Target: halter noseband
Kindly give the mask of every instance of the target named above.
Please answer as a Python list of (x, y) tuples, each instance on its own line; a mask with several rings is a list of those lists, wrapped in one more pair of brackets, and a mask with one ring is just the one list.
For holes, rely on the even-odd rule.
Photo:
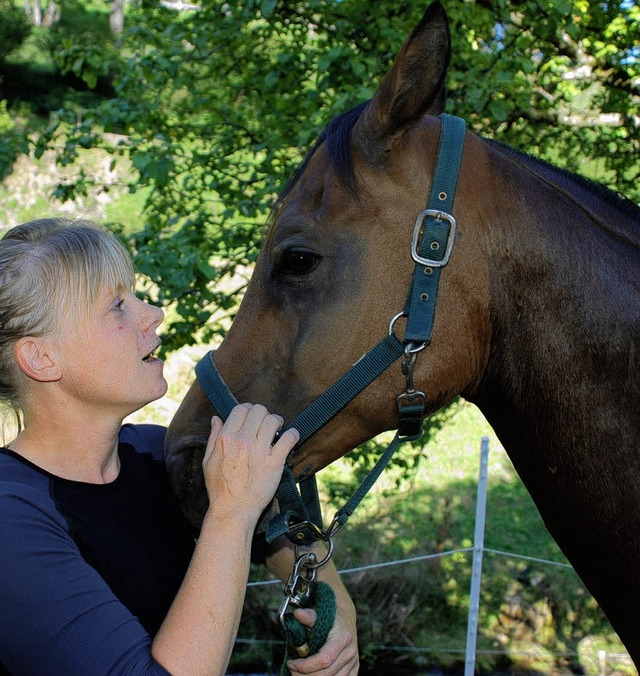
[[(406, 390), (397, 397), (399, 424), (395, 438), (349, 501), (339, 510), (328, 528), (323, 530), (314, 476), (301, 482), (299, 491), (289, 465), (285, 469), (276, 496), (281, 511), (268, 523), (266, 537), (268, 543), (285, 533), (295, 545), (306, 545), (322, 539), (329, 543), (331, 554), (333, 536), (347, 520), (383, 470), (400, 443), (420, 438), (426, 402), (425, 393), (415, 390), (413, 383), (413, 370), (417, 356), (431, 341), (437, 294), (441, 269), (448, 263), (455, 238), (456, 221), (451, 214), (457, 181), (462, 159), (466, 127), (462, 119), (442, 113), (440, 142), (428, 207), (418, 215), (414, 228), (411, 251), (415, 266), (404, 309), (391, 319), (388, 335), (366, 354), (328, 389), (286, 425), (285, 429), (296, 428), (300, 433), (299, 447), (399, 358), (404, 355), (402, 369), (407, 381)], [(225, 419), (233, 407), (238, 403), (218, 371), (211, 350), (196, 366), (196, 374), (200, 385), (221, 418)], [(393, 329), (396, 320), (402, 316), (408, 318), (403, 341), (397, 338)]]

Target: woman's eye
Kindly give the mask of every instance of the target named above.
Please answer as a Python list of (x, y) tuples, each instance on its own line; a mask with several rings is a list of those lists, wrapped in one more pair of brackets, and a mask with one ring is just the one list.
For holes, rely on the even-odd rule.
[(310, 251), (302, 249), (287, 249), (281, 257), (277, 268), (279, 274), (300, 275), (310, 273), (318, 264), (322, 257)]

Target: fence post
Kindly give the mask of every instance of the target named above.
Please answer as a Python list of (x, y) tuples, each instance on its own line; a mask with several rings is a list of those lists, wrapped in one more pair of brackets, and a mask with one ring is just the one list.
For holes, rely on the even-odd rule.
[(464, 676), (473, 676), (475, 667), (479, 606), (481, 584), (486, 512), (489, 444), (489, 437), (482, 437), (481, 442), (479, 475), (477, 495), (473, 555), (467, 633), (465, 667)]

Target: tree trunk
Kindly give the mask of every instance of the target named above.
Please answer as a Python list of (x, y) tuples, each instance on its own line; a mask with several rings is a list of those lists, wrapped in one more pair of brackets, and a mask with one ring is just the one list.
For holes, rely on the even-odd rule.
[(33, 6), (32, 17), (33, 25), (38, 26), (42, 26), (42, 9), (40, 0), (33, 0)]
[(113, 34), (117, 37), (122, 35), (124, 27), (124, 7), (126, 3), (126, 0), (111, 0), (110, 5), (110, 27)]
[(60, 9), (53, 0), (48, 0), (47, 4), (42, 21), (42, 25), (46, 27), (50, 27), (59, 20), (60, 16)]

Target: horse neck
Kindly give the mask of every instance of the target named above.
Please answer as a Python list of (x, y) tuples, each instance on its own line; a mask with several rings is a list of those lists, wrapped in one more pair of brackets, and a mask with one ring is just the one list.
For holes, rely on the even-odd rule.
[(599, 228), (611, 238), (619, 240), (636, 251), (640, 250), (640, 209), (631, 201), (588, 179), (553, 166), (541, 160), (531, 157), (495, 141), (484, 142), (507, 162), (507, 166), (518, 167), (525, 176), (550, 187), (556, 195), (574, 206), (577, 211), (595, 227)]
[(611, 426), (602, 419), (614, 401), (621, 407), (621, 415), (635, 421), (632, 401), (638, 401), (640, 386), (635, 374), (640, 348), (640, 211), (589, 183), (497, 145), (489, 143), (488, 150), (497, 183), (504, 197), (497, 204), (508, 202), (488, 228), (492, 330), (489, 362), (476, 398), (493, 425), (522, 444), (539, 447), (542, 429), (547, 439), (558, 447), (583, 447), (603, 438), (602, 430)]
[[(612, 198), (587, 191), (587, 185), (489, 145), (491, 180), (479, 194), (491, 199), (490, 186), (495, 188), (493, 219), (485, 223), (486, 256), (489, 266), (491, 333), (488, 362), (478, 389), (470, 397), (481, 409), (504, 446), (551, 533), (599, 603), (636, 660), (640, 660), (640, 632), (635, 609), (640, 601), (640, 579), (637, 574), (640, 546), (636, 531), (640, 522), (640, 428), (637, 415), (640, 387), (637, 371), (640, 360), (640, 264), (638, 212)], [(609, 212), (618, 223), (610, 223)]]

